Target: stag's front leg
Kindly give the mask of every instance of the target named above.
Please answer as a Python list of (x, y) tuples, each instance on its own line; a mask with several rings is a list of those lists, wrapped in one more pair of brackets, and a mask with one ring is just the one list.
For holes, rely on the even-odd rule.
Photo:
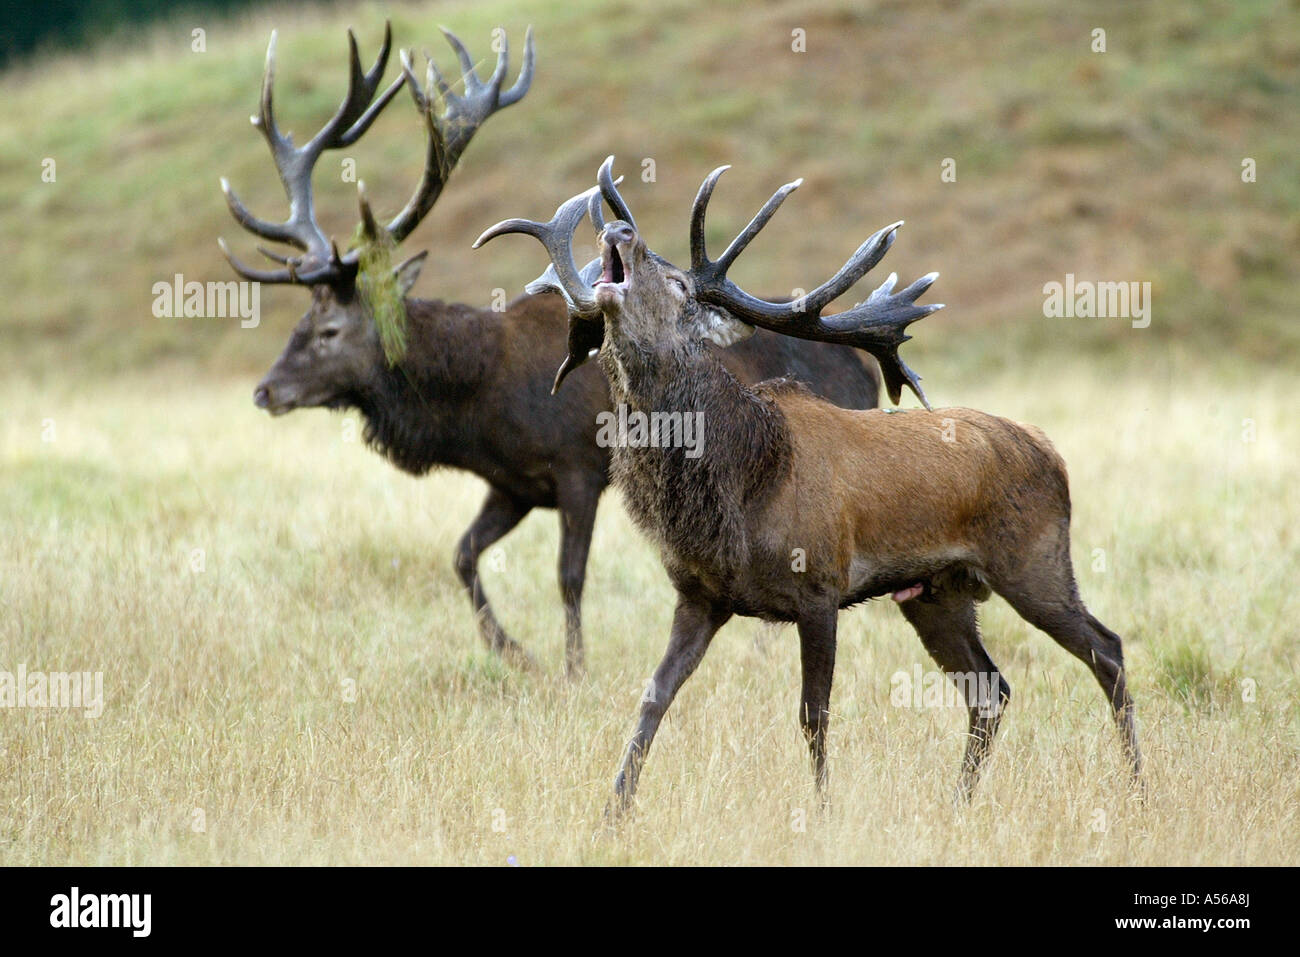
[(838, 608), (835, 603), (828, 607), (804, 614), (798, 621), (803, 685), (800, 712), (800, 723), (809, 746), (818, 796), (824, 808), (828, 804), (828, 773), (826, 765), (826, 739), (829, 723), (829, 704), (836, 653)]
[(709, 602), (690, 598), (679, 594), (668, 648), (644, 694), (638, 725), (628, 747), (614, 786), (614, 796), (606, 814), (618, 814), (626, 810), (634, 797), (641, 768), (662, 719), (680, 687), (695, 670), (717, 631), (731, 616), (731, 611)]

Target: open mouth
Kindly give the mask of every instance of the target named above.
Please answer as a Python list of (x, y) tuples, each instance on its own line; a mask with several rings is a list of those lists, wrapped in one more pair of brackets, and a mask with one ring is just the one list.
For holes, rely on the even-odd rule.
[(594, 285), (598, 289), (602, 287), (611, 287), (622, 290), (626, 290), (629, 273), (622, 256), (616, 245), (612, 243), (605, 243), (602, 249), (602, 271), (601, 275)]

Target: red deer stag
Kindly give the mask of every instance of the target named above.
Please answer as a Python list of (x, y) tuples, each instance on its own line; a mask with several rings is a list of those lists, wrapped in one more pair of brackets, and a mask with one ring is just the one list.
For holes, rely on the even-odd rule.
[[(771, 302), (748, 295), (726, 277), (729, 268), (799, 182), (782, 187), (716, 261), (708, 258), (704, 242), (706, 208), (723, 166), (703, 181), (690, 221), (691, 268), (680, 269), (647, 249), (610, 174), (611, 159), (599, 170), (599, 186), (566, 202), (548, 224), (513, 219), (488, 229), (478, 242), (515, 231), (541, 239), (553, 261), (547, 275), (565, 286), (574, 325), (601, 323), (605, 334), (600, 359), (616, 401), (640, 410), (692, 410), (704, 413), (704, 455), (690, 459), (678, 448), (615, 448), (612, 472), (636, 521), (656, 542), (678, 595), (671, 635), (616, 780), (613, 811), (627, 807), (657, 728), (678, 691), (700, 662), (717, 630), (734, 614), (798, 624), (803, 677), (800, 713), (819, 794), (826, 795), (826, 743), (838, 610), (873, 597), (893, 596), (940, 668), (965, 683), (970, 724), (958, 792), (969, 799), (1011, 690), (980, 642), (975, 605), (996, 590), (1020, 614), (1089, 666), (1111, 702), (1136, 778), (1140, 771), (1133, 704), (1126, 688), (1120, 638), (1088, 613), (1077, 591), (1069, 555), (1069, 502), (1065, 465), (1041, 430), (968, 409), (930, 411), (914, 374), (897, 355), (909, 324), (939, 307), (914, 303), (937, 277), (930, 273), (896, 294), (894, 275), (855, 307), (829, 316), (822, 313), (885, 255), (901, 222), (874, 233), (833, 277), (796, 302)], [(907, 384), (927, 408), (900, 412), (843, 410), (788, 382), (744, 386), (683, 331), (702, 313), (721, 309), (735, 326), (756, 325), (784, 335), (855, 346), (876, 356), (895, 404)], [(599, 270), (577, 270), (570, 247), (585, 209), (598, 231)], [(601, 195), (620, 218), (605, 225), (600, 214)]]
[[(509, 532), (534, 508), (556, 508), (561, 518), (559, 578), (566, 619), (566, 666), (571, 674), (581, 668), (583, 656), (580, 609), (590, 540), (599, 497), (608, 483), (609, 450), (597, 443), (597, 416), (610, 408), (608, 389), (595, 365), (578, 370), (558, 400), (551, 399), (554, 357), (570, 353), (564, 374), (578, 365), (598, 342), (566, 341), (566, 306), (558, 296), (528, 295), (511, 302), (502, 314), (453, 303), (405, 298), (406, 353), (400, 361), (390, 364), (358, 283), (359, 250), (340, 254), (318, 225), (313, 206), (312, 169), (322, 152), (354, 144), (405, 82), (422, 117), (428, 139), (426, 168), (411, 200), (385, 228), (377, 225), (361, 190), (361, 219), (370, 239), (382, 234), (394, 245), (409, 235), (434, 205), (452, 169), (482, 121), (527, 94), (533, 73), (534, 51), (530, 33), (518, 81), (504, 90), (509, 54), (503, 46), (490, 80), (480, 80), (462, 43), (447, 32), (462, 69), (464, 92), (455, 94), (430, 62), (428, 83), (422, 90), (404, 53), (402, 75), (376, 97), (391, 47), (389, 31), (372, 70), (363, 72), (351, 32), (348, 93), (336, 113), (319, 133), (299, 148), (278, 130), (272, 110), (275, 36), (269, 48), (259, 113), (251, 120), (267, 139), (291, 208), (287, 222), (270, 222), (252, 216), (223, 179), (222, 186), (235, 220), (259, 237), (295, 246), (301, 253), (291, 259), (267, 252), (281, 267), (270, 271), (247, 267), (222, 248), (240, 275), (260, 282), (301, 284), (312, 288), (312, 302), (279, 358), (254, 392), (255, 403), (276, 416), (301, 407), (355, 408), (362, 412), (367, 442), (400, 469), (420, 475), (439, 465), (469, 470), (490, 484), (486, 502), (455, 548), (455, 567), (470, 596), (487, 647), (526, 665), (531, 659), (500, 625), (487, 600), (477, 570), (480, 555)], [(725, 351), (722, 361), (744, 382), (791, 375), (841, 406), (867, 408), (877, 405), (878, 378), (854, 350), (762, 334)], [(409, 291), (425, 258), (422, 251), (394, 269), (402, 297)]]

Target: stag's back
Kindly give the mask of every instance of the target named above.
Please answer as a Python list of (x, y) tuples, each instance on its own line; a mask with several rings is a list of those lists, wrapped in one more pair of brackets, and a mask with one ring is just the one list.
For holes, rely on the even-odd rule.
[(1065, 464), (1041, 430), (970, 409), (847, 411), (801, 391), (785, 390), (776, 398), (788, 424), (792, 444), (790, 478), (776, 503), (764, 512), (790, 541), (829, 542), (823, 559), (856, 580), (863, 572), (849, 573), (848, 566), (865, 554), (883, 569), (922, 556), (932, 556), (936, 568), (957, 560), (982, 565), (997, 558), (996, 550), (1023, 548), (1068, 523), (1070, 510)]

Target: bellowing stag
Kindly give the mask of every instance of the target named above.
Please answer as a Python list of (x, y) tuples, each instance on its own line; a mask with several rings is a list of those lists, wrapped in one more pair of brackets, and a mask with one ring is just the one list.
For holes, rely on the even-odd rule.
[[(978, 674), (983, 681), (964, 681), (970, 721), (958, 792), (969, 798), (1011, 690), (980, 642), (975, 605), (995, 590), (1024, 618), (1089, 666), (1112, 705), (1136, 779), (1141, 771), (1132, 700), (1126, 688), (1121, 640), (1087, 611), (1077, 591), (1069, 553), (1070, 506), (1065, 465), (1040, 430), (969, 409), (930, 410), (914, 374), (897, 355), (908, 325), (939, 307), (915, 304), (938, 274), (929, 274), (897, 293), (893, 274), (860, 304), (830, 316), (824, 310), (884, 257), (901, 222), (874, 233), (833, 277), (794, 303), (766, 301), (747, 294), (726, 277), (729, 268), (799, 182), (782, 187), (716, 261), (708, 257), (704, 240), (706, 208), (723, 167), (706, 178), (694, 203), (690, 225), (691, 268), (680, 269), (649, 250), (612, 178), (610, 158), (598, 172), (598, 186), (565, 202), (548, 224), (512, 219), (486, 230), (479, 243), (511, 231), (532, 235), (544, 243), (552, 261), (541, 281), (563, 287), (576, 341), (603, 341), (599, 357), (615, 400), (638, 410), (694, 410), (704, 413), (705, 454), (692, 459), (679, 448), (614, 448), (613, 474), (637, 523), (655, 540), (678, 596), (671, 634), (615, 782), (614, 813), (629, 803), (656, 730), (678, 691), (700, 662), (718, 629), (735, 614), (797, 624), (803, 669), (799, 720), (809, 745), (817, 790), (825, 799), (827, 729), (839, 610), (868, 599), (892, 595), (937, 665), (954, 678)], [(848, 412), (789, 382), (747, 386), (736, 380), (691, 331), (703, 313), (730, 324), (733, 338), (755, 325), (789, 337), (856, 346), (876, 356), (895, 404), (905, 384), (920, 398), (926, 410)], [(599, 265), (579, 270), (572, 257), (573, 234), (586, 212), (598, 232)], [(620, 218), (603, 222), (601, 196)]]
[[(561, 515), (559, 580), (566, 618), (566, 667), (571, 674), (583, 664), (580, 606), (591, 535), (599, 497), (608, 483), (609, 449), (597, 444), (597, 416), (610, 408), (608, 389), (595, 365), (578, 371), (557, 400), (551, 398), (554, 359), (579, 346), (566, 342), (566, 305), (556, 296), (528, 294), (508, 304), (503, 312), (407, 297), (426, 256), (421, 251), (393, 269), (403, 303), (406, 350), (398, 361), (390, 361), (359, 283), (360, 248), (340, 253), (316, 222), (311, 171), (323, 152), (354, 144), (405, 83), (422, 118), (427, 136), (427, 159), (421, 179), (407, 205), (386, 226), (377, 223), (359, 183), (359, 204), (364, 237), (396, 246), (411, 233), (436, 202), (454, 166), (480, 125), (496, 111), (519, 101), (529, 91), (535, 60), (530, 33), (518, 81), (507, 90), (508, 50), (503, 45), (490, 79), (481, 81), (463, 44), (447, 32), (462, 69), (463, 92), (455, 94), (430, 62), (427, 85), (421, 87), (404, 52), (401, 76), (379, 92), (392, 41), (389, 30), (373, 68), (363, 72), (353, 35), (349, 31), (349, 91), (335, 114), (315, 136), (298, 148), (276, 125), (272, 102), (276, 36), (269, 46), (259, 112), (251, 120), (267, 141), (291, 207), (287, 221), (275, 222), (254, 217), (223, 179), (222, 186), (234, 218), (254, 235), (297, 248), (292, 258), (263, 250), (280, 268), (252, 269), (222, 249), (239, 275), (258, 282), (299, 284), (311, 288), (312, 301), (277, 361), (254, 391), (255, 404), (276, 416), (303, 407), (356, 408), (364, 416), (366, 441), (399, 468), (418, 476), (439, 465), (469, 470), (489, 483), (486, 501), (455, 549), (455, 569), (470, 595), (486, 645), (524, 665), (532, 658), (501, 627), (488, 602), (477, 571), (479, 556), (514, 528), (534, 508), (556, 508)], [(745, 341), (723, 355), (728, 370), (746, 383), (789, 374), (841, 406), (866, 408), (877, 404), (877, 374), (849, 347), (821, 346), (772, 335)]]

